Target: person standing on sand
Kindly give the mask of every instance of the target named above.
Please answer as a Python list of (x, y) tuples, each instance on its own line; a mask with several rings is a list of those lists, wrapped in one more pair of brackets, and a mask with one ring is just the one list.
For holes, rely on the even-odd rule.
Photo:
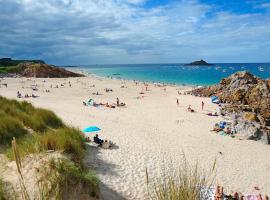
[(117, 102), (117, 106), (119, 106), (119, 98), (117, 96), (116, 100)]
[(179, 99), (177, 97), (177, 101), (176, 102), (178, 107), (179, 105)]
[(202, 108), (202, 112), (204, 108), (204, 103), (203, 100), (201, 104)]

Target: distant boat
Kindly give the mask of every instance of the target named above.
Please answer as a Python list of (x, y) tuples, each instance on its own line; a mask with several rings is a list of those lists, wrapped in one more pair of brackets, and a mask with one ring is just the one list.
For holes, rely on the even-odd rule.
[(263, 67), (258, 67), (258, 70), (261, 71), (265, 71)]
[(228, 71), (225, 69), (222, 70), (223, 74), (224, 73)]
[(228, 67), (232, 70), (234, 70), (236, 68), (232, 67)]
[(218, 66), (214, 68), (217, 70), (222, 69), (220, 68), (222, 67)]

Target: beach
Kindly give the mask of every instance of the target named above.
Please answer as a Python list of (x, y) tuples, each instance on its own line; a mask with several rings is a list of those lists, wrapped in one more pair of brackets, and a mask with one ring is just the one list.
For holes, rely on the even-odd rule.
[[(254, 191), (254, 187), (259, 187), (261, 194), (270, 195), (270, 147), (252, 140), (240, 140), (226, 136), (222, 136), (210, 131), (216, 123), (223, 120), (221, 116), (216, 117), (205, 115), (209, 113), (218, 112), (218, 106), (211, 103), (209, 98), (196, 97), (189, 95), (183, 95), (183, 92), (192, 89), (187, 86), (156, 86), (152, 83), (148, 83), (148, 92), (142, 83), (97, 77), (91, 75), (86, 77), (61, 79), (55, 78), (47, 79), (8, 78), (2, 79), (2, 83), (7, 83), (7, 87), (1, 86), (0, 95), (17, 100), (26, 100), (36, 106), (52, 110), (66, 123), (81, 129), (94, 125), (100, 127), (99, 137), (113, 141), (116, 145), (111, 149), (103, 149), (91, 144), (88, 145), (85, 163), (95, 169), (101, 181), (101, 193), (103, 199), (147, 199), (146, 177), (145, 173), (146, 167), (150, 178), (161, 176), (163, 168), (177, 168), (181, 163), (184, 157), (195, 166), (197, 162), (202, 169), (210, 170), (216, 161), (216, 176), (215, 185), (222, 185), (227, 193), (240, 192), (247, 194)], [(127, 105), (122, 107), (110, 108), (103, 106), (96, 107), (83, 105), (83, 102), (91, 98), (98, 103), (116, 103), (116, 97)], [(17, 98), (17, 90), (23, 95), (27, 93), (37, 95), (37, 98)], [(192, 113), (187, 111), (189, 104), (196, 112)], [(105, 92), (104, 88), (111, 88), (113, 92)], [(202, 100), (206, 104), (202, 112), (201, 105)], [(179, 107), (176, 103), (177, 98), (179, 99)], [(92, 95), (97, 92), (101, 95)], [(32, 91), (36, 87), (38, 91)], [(182, 92), (180, 96), (177, 91)]]

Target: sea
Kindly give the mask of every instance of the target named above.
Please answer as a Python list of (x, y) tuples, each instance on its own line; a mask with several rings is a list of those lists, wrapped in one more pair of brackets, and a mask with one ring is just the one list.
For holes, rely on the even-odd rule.
[(175, 64), (132, 64), (90, 65), (76, 66), (75, 68), (91, 74), (94, 74), (98, 76), (105, 77), (120, 79), (124, 79), (142, 81), (161, 83), (170, 84), (182, 85), (203, 86), (211, 85), (220, 82), (221, 79), (227, 77), (232, 74), (238, 71), (242, 71), (246, 70), (257, 76), (261, 78), (266, 79), (270, 78), (270, 63), (219, 63), (209, 66), (188, 66), (181, 64), (173, 63)]

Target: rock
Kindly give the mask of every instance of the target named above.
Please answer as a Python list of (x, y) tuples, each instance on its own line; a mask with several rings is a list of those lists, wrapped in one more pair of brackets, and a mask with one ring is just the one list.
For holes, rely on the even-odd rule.
[(244, 119), (250, 121), (258, 121), (258, 119), (255, 113), (250, 112), (246, 112), (244, 115)]
[[(250, 123), (258, 123), (261, 127), (270, 126), (270, 79), (266, 80), (261, 79), (257, 77), (246, 71), (241, 71), (233, 74), (227, 78), (222, 79), (220, 83), (212, 86), (199, 88), (192, 91), (190, 93), (199, 96), (209, 97), (214, 96), (218, 96), (220, 101), (223, 102), (230, 103), (224, 107), (224, 112), (228, 114), (229, 113), (241, 113), (243, 121)], [(245, 135), (248, 137), (257, 139), (262, 137), (262, 132), (259, 133), (260, 128), (255, 128), (250, 125), (243, 125), (238, 125), (239, 132), (242, 129), (241, 135)]]
[(187, 65), (193, 66), (191, 65), (195, 65), (208, 66), (213, 64), (210, 64), (203, 60), (199, 60), (201, 61), (195, 61), (188, 64), (184, 64), (186, 65), (189, 66)]
[(237, 133), (237, 136), (243, 139), (248, 139), (257, 140), (261, 139), (262, 135), (262, 133), (260, 129), (260, 125), (259, 124), (251, 123), (244, 121), (240, 121), (242, 122), (238, 122), (234, 127)]

